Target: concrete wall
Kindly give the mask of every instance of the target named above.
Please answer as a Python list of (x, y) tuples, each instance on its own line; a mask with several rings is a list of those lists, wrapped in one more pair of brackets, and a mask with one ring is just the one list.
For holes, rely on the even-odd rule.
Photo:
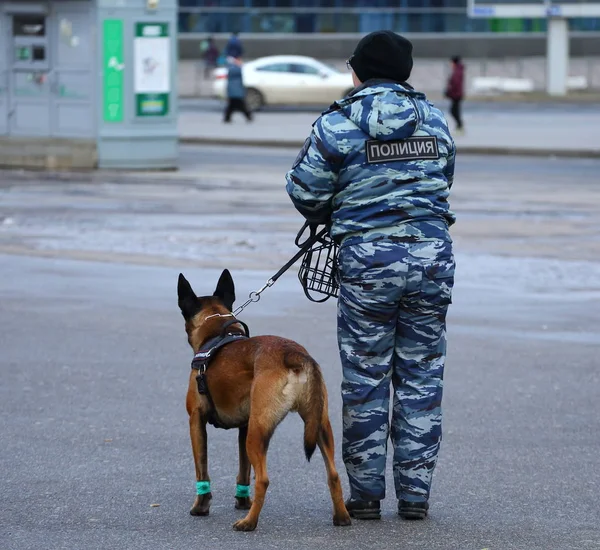
[[(546, 33), (521, 34), (504, 33), (500, 35), (491, 33), (479, 34), (405, 34), (413, 42), (415, 56), (421, 58), (440, 59), (455, 55), (460, 55), (466, 58), (495, 58), (544, 56), (546, 51)], [(331, 34), (282, 35), (249, 34), (241, 36), (246, 50), (246, 58), (252, 58), (277, 54), (289, 54), (304, 55), (324, 59), (345, 59), (349, 57), (361, 35), (355, 34)], [(570, 44), (571, 57), (592, 56), (600, 56), (600, 33), (593, 32), (571, 33)], [(179, 59), (194, 59), (199, 57), (199, 43), (206, 35), (180, 34), (179, 39)], [(215, 35), (218, 46), (222, 49), (229, 35)]]

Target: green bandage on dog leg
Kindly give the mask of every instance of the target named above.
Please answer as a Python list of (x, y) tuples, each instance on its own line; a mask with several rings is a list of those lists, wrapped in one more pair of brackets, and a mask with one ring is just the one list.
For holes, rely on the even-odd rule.
[(207, 494), (211, 492), (210, 485), (210, 481), (199, 481), (197, 482), (196, 483), (196, 487), (197, 495), (202, 495)]
[(248, 485), (243, 485), (237, 484), (236, 487), (236, 495), (235, 495), (237, 498), (241, 498), (250, 497), (250, 486)]

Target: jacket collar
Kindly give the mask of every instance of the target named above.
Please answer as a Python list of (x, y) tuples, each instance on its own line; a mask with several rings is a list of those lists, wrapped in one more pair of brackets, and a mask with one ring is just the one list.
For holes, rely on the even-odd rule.
[(409, 91), (414, 91), (414, 89), (411, 85), (406, 82), (400, 82), (389, 79), (376, 79), (370, 79), (362, 83), (351, 91), (348, 95), (349, 98), (359, 93), (368, 88), (380, 87), (383, 85), (387, 85), (391, 84), (402, 87)]

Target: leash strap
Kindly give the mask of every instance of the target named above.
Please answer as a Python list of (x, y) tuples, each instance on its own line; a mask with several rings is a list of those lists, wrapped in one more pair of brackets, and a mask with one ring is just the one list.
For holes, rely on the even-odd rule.
[[(260, 294), (265, 290), (270, 287), (295, 263), (317, 242), (328, 233), (328, 228), (324, 227), (318, 234), (316, 231), (316, 226), (309, 225), (306, 221), (296, 237), (295, 244), (301, 248), (290, 260), (257, 291), (250, 293), (247, 301), (240, 306), (233, 312), (235, 316), (239, 315), (249, 304), (260, 300)], [(305, 232), (308, 227), (311, 232), (304, 242), (300, 242), (300, 239)]]
[[(295, 244), (301, 248), (271, 279), (274, 282), (282, 275), (317, 242), (328, 232), (328, 228), (324, 227), (319, 233), (316, 233), (316, 227), (308, 225), (307, 221), (298, 234), (296, 238)], [(300, 243), (300, 238), (308, 226), (310, 228), (310, 233), (306, 240), (302, 243)]]

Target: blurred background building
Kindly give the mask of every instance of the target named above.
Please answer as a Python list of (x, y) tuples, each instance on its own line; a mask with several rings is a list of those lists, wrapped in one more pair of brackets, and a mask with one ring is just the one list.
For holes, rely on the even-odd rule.
[[(470, 33), (475, 32), (498, 33), (513, 33), (544, 32), (546, 28), (546, 19), (470, 19), (467, 15), (467, 0), (179, 0), (179, 33), (226, 33), (235, 30), (244, 33), (366, 33), (376, 30), (389, 29), (401, 33)], [(570, 30), (575, 31), (600, 31), (600, 18), (570, 19)]]
[[(251, 58), (274, 54), (299, 54), (324, 59), (346, 59), (360, 36), (375, 30), (388, 29), (407, 35), (413, 41), (416, 58), (445, 59), (451, 54), (471, 58), (495, 58), (545, 56), (547, 19), (515, 18), (496, 18), (472, 19), (467, 14), (467, 0), (179, 0), (178, 26), (180, 59), (197, 59), (199, 55), (198, 44), (205, 36), (214, 35), (219, 48), (223, 46), (229, 34), (235, 31), (242, 33), (246, 56)], [(569, 18), (570, 56), (581, 57), (600, 56), (600, 18)], [(518, 0), (520, 2), (543, 2), (543, 0)], [(569, 2), (585, 0), (561, 0)]]
[[(492, 76), (527, 79), (526, 85), (540, 91), (546, 87), (547, 18), (471, 18), (468, 14), (468, 0), (179, 0), (178, 31), (180, 70), (180, 90), (185, 95), (197, 95), (199, 90), (195, 74), (201, 66), (186, 64), (201, 58), (200, 44), (208, 36), (212, 36), (221, 52), (232, 32), (240, 32), (244, 47), (244, 58), (249, 59), (276, 54), (307, 55), (343, 68), (343, 60), (347, 59), (361, 36), (374, 30), (389, 29), (406, 35), (414, 44), (414, 55), (418, 60), (413, 73), (413, 82), (425, 89), (438, 90), (448, 71), (448, 57), (460, 54), (467, 62), (469, 87), (475, 78)], [(569, 38), (570, 75), (579, 77), (578, 89), (600, 88), (600, 17), (568, 18)], [(495, 0), (499, 4), (544, 4), (544, 0)], [(595, 0), (553, 0), (558, 3), (581, 3)]]

